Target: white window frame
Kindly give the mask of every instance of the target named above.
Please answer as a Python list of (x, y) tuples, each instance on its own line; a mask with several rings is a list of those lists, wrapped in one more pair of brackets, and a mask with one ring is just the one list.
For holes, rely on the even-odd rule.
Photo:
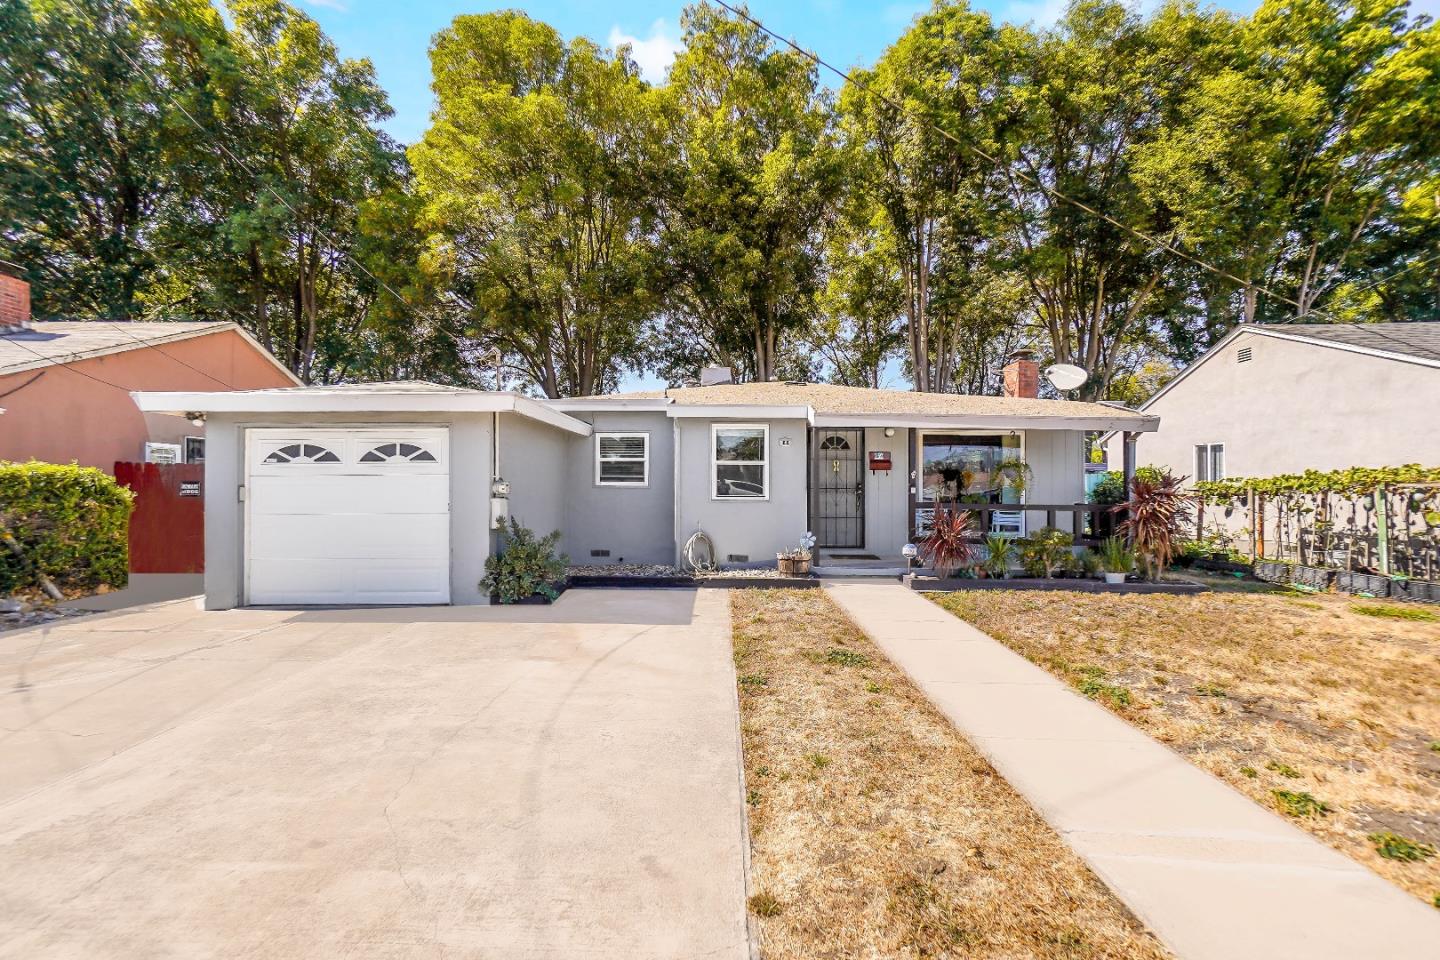
[[(644, 488), (649, 486), (649, 434), (644, 432), (628, 431), (608, 431), (595, 434), (594, 481), (596, 486), (631, 488)], [(614, 457), (602, 458), (601, 449), (601, 440), (605, 438), (633, 438), (640, 437), (643, 443), (643, 453), (640, 459), (643, 465), (642, 479), (638, 481), (604, 480), (601, 473), (602, 464), (606, 462), (635, 462), (636, 458), (630, 457)]]
[[(916, 476), (916, 504), (936, 505), (936, 501), (926, 497), (923, 484), (924, 464), (924, 439), (926, 435), (967, 436), (987, 437), (1008, 435), (1011, 431), (1007, 430), (949, 429), (916, 430), (916, 456), (918, 461)], [(1026, 452), (1027, 430), (1014, 431), (1019, 435), (1019, 454), (1017, 459), (1024, 462)], [(1025, 491), (1020, 496), (1020, 503), (1012, 505), (1018, 509), (1022, 509), (1026, 499)]]
[[(185, 463), (203, 463), (205, 452), (205, 436), (183, 436), (182, 443), (182, 457)], [(188, 456), (188, 448), (191, 441), (197, 441), (201, 446), (201, 458), (198, 462)]]
[[(728, 502), (764, 502), (770, 500), (769, 443), (769, 423), (711, 423), (711, 455), (710, 492), (712, 500)], [(722, 462), (726, 464), (759, 465), (762, 469), (762, 483), (765, 492), (760, 496), (721, 496), (718, 492), (718, 467)], [(718, 433), (723, 430), (762, 430), (762, 459), (758, 461), (720, 461), (717, 455)]]
[[(1225, 444), (1221, 442), (1204, 442), (1193, 445), (1195, 460), (1195, 476), (1192, 482), (1210, 482), (1224, 480), (1226, 472), (1225, 455)], [(1220, 459), (1220, 477), (1213, 476), (1215, 460), (1215, 454), (1218, 448)], [(1200, 477), (1201, 454), (1202, 449), (1206, 476)]]

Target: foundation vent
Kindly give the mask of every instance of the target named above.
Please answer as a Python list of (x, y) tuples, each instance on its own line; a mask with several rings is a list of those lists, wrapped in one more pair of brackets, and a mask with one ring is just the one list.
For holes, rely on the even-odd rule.
[(589, 555), (593, 558), (608, 558), (611, 554), (610, 550), (606, 549), (592, 549)]
[(745, 563), (750, 561), (749, 555), (739, 554), (729, 554), (727, 557), (727, 562), (740, 563)]

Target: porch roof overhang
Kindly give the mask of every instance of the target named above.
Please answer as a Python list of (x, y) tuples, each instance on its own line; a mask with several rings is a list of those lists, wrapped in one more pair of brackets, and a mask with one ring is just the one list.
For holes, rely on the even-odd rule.
[(1159, 417), (1138, 417), (1131, 415), (1113, 417), (1020, 416), (1010, 415), (913, 416), (891, 414), (835, 414), (815, 413), (812, 419), (813, 426), (824, 428), (859, 427), (865, 426), (925, 429), (1033, 430), (1113, 431), (1153, 432), (1159, 429)]
[(130, 394), (142, 412), (183, 416), (197, 414), (286, 414), (447, 413), (514, 413), (579, 436), (589, 436), (592, 430), (589, 424), (531, 398), (512, 393), (439, 388), (435, 389), (334, 388), (302, 387), (247, 391), (182, 392), (135, 391)]

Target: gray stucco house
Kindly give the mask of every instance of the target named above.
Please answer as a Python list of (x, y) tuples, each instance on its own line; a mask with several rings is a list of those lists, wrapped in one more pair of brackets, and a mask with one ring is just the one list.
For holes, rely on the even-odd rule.
[[(1411, 463), (1440, 464), (1440, 431), (1432, 428), (1440, 403), (1440, 322), (1239, 325), (1138, 409), (1163, 420), (1163, 429), (1136, 438), (1135, 459), (1196, 480), (1259, 477), (1361, 466), (1378, 467)], [(1110, 464), (1121, 463), (1125, 438), (1118, 433), (1104, 440)]]
[[(778, 382), (719, 385), (559, 400), (410, 383), (206, 393), (136, 393), (141, 409), (207, 420), (205, 603), (211, 610), (251, 604), (483, 604), (484, 563), (496, 545), (494, 511), (506, 512), (537, 532), (562, 531), (562, 546), (575, 563), (674, 563), (696, 529), (709, 534), (722, 564), (764, 564), (814, 530), (822, 560), (859, 554), (898, 561), (902, 547), (922, 531), (935, 502), (954, 498), (961, 469), (996, 509), (988, 518), (994, 531), (1015, 535), (1048, 522), (1072, 523), (1064, 509), (1084, 501), (1084, 438), (1087, 431), (1155, 431), (1157, 418), (1111, 405), (1035, 398), (1035, 370), (1006, 380), (1031, 396), (961, 396)], [(1022, 495), (998, 479), (997, 465), (1023, 458), (1033, 475)], [(509, 494), (496, 503), (491, 490), (502, 477)]]

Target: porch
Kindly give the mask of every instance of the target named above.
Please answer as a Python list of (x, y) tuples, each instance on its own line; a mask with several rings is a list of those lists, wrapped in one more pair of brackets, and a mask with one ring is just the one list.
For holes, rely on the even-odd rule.
[(807, 483), (808, 527), (816, 537), (815, 571), (821, 576), (892, 575), (910, 570), (902, 550), (925, 535), (937, 507), (952, 505), (975, 514), (977, 541), (992, 533), (1018, 539), (1046, 526), (1071, 532), (1078, 546), (1096, 546), (1110, 531), (1105, 507), (1085, 502), (1083, 430), (1053, 429), (936, 426), (898, 420), (890, 424), (815, 426), (809, 430)]

